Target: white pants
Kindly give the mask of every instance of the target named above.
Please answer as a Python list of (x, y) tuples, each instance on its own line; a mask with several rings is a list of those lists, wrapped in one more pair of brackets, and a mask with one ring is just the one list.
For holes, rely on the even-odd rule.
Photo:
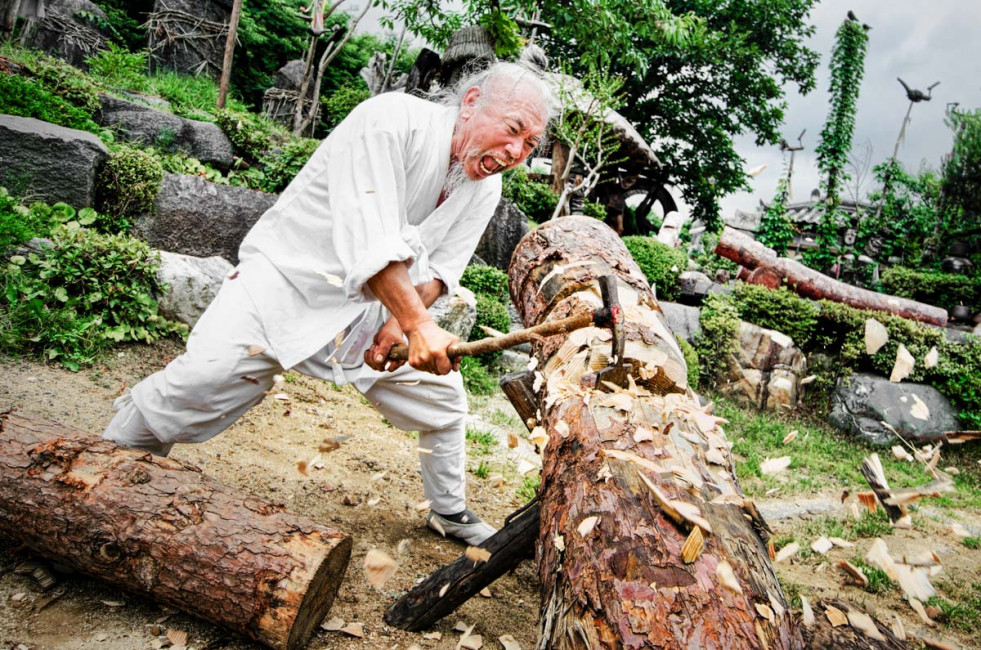
[[(115, 400), (116, 414), (102, 437), (122, 445), (166, 456), (175, 442), (203, 442), (219, 434), (264, 398), (274, 383), (273, 377), (284, 370), (271, 353), (251, 299), (238, 282), (227, 281), (190, 334), (185, 353), (135, 386), (130, 393)], [(399, 429), (419, 431), (420, 448), (432, 451), (420, 454), (424, 493), (434, 511), (451, 515), (465, 509), (465, 424), (468, 407), (462, 379), (457, 371), (440, 377), (405, 366), (394, 372), (379, 373), (364, 365), (343, 368), (326, 360), (335, 351), (333, 343), (292, 369), (307, 375), (339, 383), (353, 383), (382, 415)], [(251, 345), (265, 346), (266, 352), (249, 357), (248, 350)]]

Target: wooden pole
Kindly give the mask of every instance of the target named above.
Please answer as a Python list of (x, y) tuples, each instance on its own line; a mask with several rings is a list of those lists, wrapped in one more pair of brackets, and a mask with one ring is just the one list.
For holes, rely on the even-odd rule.
[(531, 437), (543, 448), (540, 527), (536, 549), (542, 587), (539, 649), (687, 648), (705, 647), (785, 649), (803, 647), (765, 545), (766, 526), (752, 502), (741, 495), (721, 421), (705, 411), (687, 385), (685, 362), (644, 277), (615, 232), (595, 219), (567, 217), (549, 221), (525, 237), (514, 252), (508, 276), (512, 300), (527, 327), (594, 309), (602, 302), (596, 289), (600, 276), (616, 274), (626, 336), (622, 360), (632, 368), (625, 389), (597, 383), (594, 372), (612, 364), (609, 330), (588, 327), (569, 334), (557, 334), (535, 344), (540, 372), (536, 386), (543, 396)]
[(17, 413), (0, 413), (0, 535), (23, 544), (37, 554), (104, 581), (177, 608), (279, 650), (301, 649), (329, 610), (349, 561), (352, 544), (350, 537), (284, 511), (282, 506), (240, 496), (188, 464), (121, 447), (77, 429)]
[(237, 32), (240, 16), (242, 4), (242, 0), (234, 0), (228, 28), (228, 33), (226, 41), (221, 78), (217, 103), (217, 109), (225, 109), (230, 80), (231, 71), (235, 47), (237, 40)]

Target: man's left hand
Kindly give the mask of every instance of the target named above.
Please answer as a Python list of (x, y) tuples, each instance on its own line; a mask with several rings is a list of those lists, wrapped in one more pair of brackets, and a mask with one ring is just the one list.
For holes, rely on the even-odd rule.
[(404, 365), (405, 361), (386, 361), (390, 350), (395, 344), (401, 344), (405, 342), (403, 331), (395, 317), (390, 317), (374, 336), (372, 347), (365, 351), (364, 358), (366, 364), (377, 371), (394, 371)]

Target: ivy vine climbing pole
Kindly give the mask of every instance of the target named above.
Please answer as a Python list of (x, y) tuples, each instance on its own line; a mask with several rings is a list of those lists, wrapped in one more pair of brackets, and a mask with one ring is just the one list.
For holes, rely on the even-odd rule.
[(831, 106), (827, 120), (822, 130), (817, 148), (819, 170), (825, 178), (824, 185), (826, 196), (823, 214), (818, 226), (817, 239), (817, 248), (810, 250), (805, 256), (806, 263), (813, 268), (825, 270), (831, 267), (840, 253), (838, 239), (841, 215), (839, 189), (847, 178), (846, 168), (851, 149), (855, 123), (856, 106), (864, 70), (864, 63), (868, 40), (867, 28), (850, 15), (838, 29), (830, 65), (831, 71)]

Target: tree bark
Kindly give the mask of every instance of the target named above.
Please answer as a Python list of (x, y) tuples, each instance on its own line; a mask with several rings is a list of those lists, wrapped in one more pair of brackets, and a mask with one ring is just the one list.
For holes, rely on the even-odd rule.
[[(570, 216), (548, 222), (525, 237), (514, 254), (509, 272), (511, 296), (526, 326), (598, 308), (597, 278), (615, 273), (626, 335), (623, 361), (632, 365), (628, 388), (609, 393), (591, 388), (590, 372), (610, 365), (610, 331), (595, 327), (552, 336), (536, 344), (543, 398), (533, 439), (544, 441), (540, 528), (536, 550), (543, 587), (540, 648), (748, 648), (798, 648), (804, 646), (766, 551), (764, 521), (738, 487), (721, 421), (704, 411), (687, 385), (684, 357), (666, 326), (646, 280), (615, 233), (598, 220)], [(703, 537), (704, 549), (700, 554), (681, 551), (688, 540)]]
[(118, 446), (76, 429), (12, 412), (0, 415), (0, 535), (22, 543), (40, 555), (85, 573), (233, 630), (277, 650), (302, 647), (329, 609), (351, 555), (351, 537), (283, 511), (283, 506), (239, 496), (190, 465)]
[(715, 250), (717, 254), (736, 262), (749, 269), (754, 269), (748, 278), (748, 282), (770, 286), (783, 280), (794, 291), (804, 297), (814, 299), (825, 299), (846, 304), (856, 308), (885, 311), (899, 316), (943, 327), (947, 325), (947, 312), (940, 308), (910, 300), (859, 288), (838, 281), (790, 259), (778, 257), (775, 252), (747, 235), (726, 227)]
[(230, 19), (223, 59), (222, 73), (220, 78), (219, 91), (217, 102), (217, 109), (225, 109), (230, 82), (230, 79), (235, 47), (237, 42), (237, 34), (241, 11), (242, 0), (234, 0)]

